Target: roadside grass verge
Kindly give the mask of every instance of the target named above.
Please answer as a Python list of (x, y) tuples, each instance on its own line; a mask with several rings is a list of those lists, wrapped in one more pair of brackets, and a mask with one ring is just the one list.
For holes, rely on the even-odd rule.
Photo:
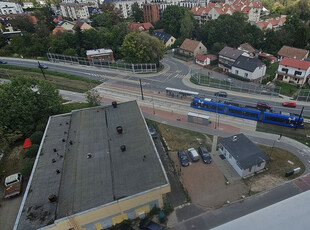
[(281, 87), (281, 91), (280, 94), (292, 97), (296, 92), (298, 89), (299, 88), (295, 85), (289, 84), (284, 82), (276, 81), (275, 80), (275, 85)]
[[(74, 75), (56, 72), (57, 71), (44, 70), (45, 75), (47, 79), (46, 80), (51, 83), (55, 85), (58, 89), (67, 90), (77, 92), (85, 92), (101, 83), (100, 81), (93, 80)], [(25, 67), (20, 67), (7, 65), (3, 66), (0, 65), (0, 78), (9, 79), (13, 77), (29, 77), (44, 80), (40, 69), (31, 68)]]
[(291, 138), (304, 144), (308, 146), (310, 146), (310, 138), (306, 136), (309, 135), (310, 135), (310, 124), (306, 123), (304, 124), (305, 128), (303, 129), (297, 129), (281, 126), (269, 124), (267, 123), (257, 122), (256, 132), (257, 131), (269, 133), (278, 134), (280, 135), (281, 134), (284, 136)]

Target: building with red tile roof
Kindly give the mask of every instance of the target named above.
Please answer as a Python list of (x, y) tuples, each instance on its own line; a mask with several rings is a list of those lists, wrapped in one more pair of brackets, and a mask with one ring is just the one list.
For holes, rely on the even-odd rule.
[(264, 31), (268, 29), (274, 29), (276, 30), (280, 28), (284, 25), (286, 20), (286, 16), (281, 16), (283, 17), (271, 18), (264, 21), (260, 21), (256, 22), (256, 26), (260, 28), (260, 29)]
[(305, 60), (294, 59), (285, 57), (280, 61), (278, 69), (276, 73), (276, 79), (284, 82), (297, 84), (302, 85), (306, 82), (309, 81), (310, 71), (310, 62)]
[(147, 22), (145, 23), (129, 23), (128, 26), (132, 32), (146, 32), (151, 28), (152, 28), (154, 29), (153, 25), (151, 23)]

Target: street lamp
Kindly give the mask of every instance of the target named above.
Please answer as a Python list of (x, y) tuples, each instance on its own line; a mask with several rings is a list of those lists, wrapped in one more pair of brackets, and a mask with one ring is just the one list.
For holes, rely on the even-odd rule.
[(215, 126), (215, 130), (216, 128), (217, 119), (218, 113), (218, 94), (216, 94), (216, 113)]
[(272, 148), (270, 154), (269, 158), (270, 156), (270, 161), (271, 159), (271, 158), (274, 148), (276, 142), (280, 142), (280, 141), (282, 137), (282, 133), (281, 135), (280, 133), (279, 138), (275, 139), (273, 142)]

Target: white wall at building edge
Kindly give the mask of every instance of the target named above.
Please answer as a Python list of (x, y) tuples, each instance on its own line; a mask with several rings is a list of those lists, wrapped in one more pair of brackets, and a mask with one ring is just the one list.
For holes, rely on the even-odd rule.
[(2, 2), (1, 0), (0, 5), (0, 14), (14, 14), (23, 13), (23, 10), (21, 5), (13, 2)]
[[(242, 171), (237, 164), (236, 160), (233, 157), (229, 152), (228, 152), (224, 146), (223, 146), (221, 144), (219, 149), (221, 153), (225, 156), (227, 160), (232, 166), (238, 174), (241, 178), (243, 173)], [(229, 157), (230, 155), (232, 156), (230, 157)], [(223, 151), (222, 149), (223, 148)]]
[[(264, 65), (260, 67), (257, 67), (253, 73), (249, 71), (244, 70), (239, 68), (237, 68), (233, 66), (232, 67), (230, 71), (233, 74), (235, 74), (245, 78), (247, 78), (251, 80), (255, 80), (260, 78), (266, 74), (266, 66)], [(246, 74), (247, 72), (248, 76), (246, 77), (245, 73)], [(236, 74), (236, 69), (239, 72), (237, 73)]]

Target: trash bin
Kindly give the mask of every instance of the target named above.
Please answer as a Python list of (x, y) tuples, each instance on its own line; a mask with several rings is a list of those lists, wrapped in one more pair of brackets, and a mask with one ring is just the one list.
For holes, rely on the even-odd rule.
[(294, 174), (294, 170), (289, 170), (291, 171), (287, 171), (285, 174), (285, 177), (288, 177)]

